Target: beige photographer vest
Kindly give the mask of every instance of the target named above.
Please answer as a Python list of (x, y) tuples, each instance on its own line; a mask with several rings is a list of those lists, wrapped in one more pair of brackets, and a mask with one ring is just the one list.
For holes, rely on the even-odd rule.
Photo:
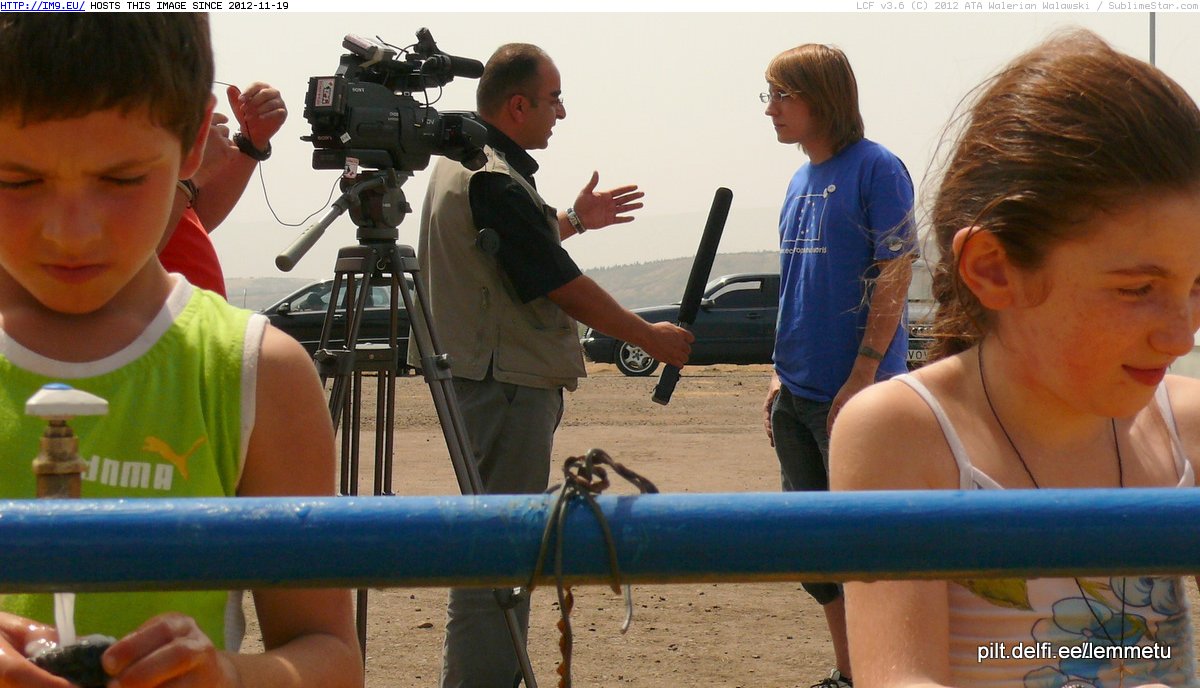
[[(432, 173), (422, 211), (418, 252), (419, 276), (428, 296), (428, 315), (443, 351), (449, 354), (453, 376), (482, 381), (491, 365), (495, 380), (538, 388), (576, 388), (578, 377), (586, 376), (576, 321), (544, 296), (523, 305), (495, 259), (477, 246), (478, 229), (472, 216), (469, 194), (470, 182), (475, 173), (491, 172), (509, 175), (545, 213), (545, 226), (530, 227), (528, 231), (545, 232), (548, 239), (560, 244), (557, 213), (520, 174), (511, 169), (501, 152), (486, 146), (488, 164), (474, 172), (451, 160), (439, 159)], [(415, 342), (410, 338), (409, 363), (419, 365)]]

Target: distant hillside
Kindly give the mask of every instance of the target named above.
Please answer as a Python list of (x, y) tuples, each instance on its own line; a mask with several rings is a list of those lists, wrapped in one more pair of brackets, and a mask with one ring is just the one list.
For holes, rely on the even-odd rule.
[[(686, 257), (586, 270), (585, 274), (593, 279), (625, 307), (634, 308), (675, 303), (681, 299), (693, 262), (693, 257)], [(709, 280), (728, 274), (746, 272), (760, 272), (777, 273), (779, 269), (779, 257), (777, 251), (763, 251), (723, 254), (716, 256)]]

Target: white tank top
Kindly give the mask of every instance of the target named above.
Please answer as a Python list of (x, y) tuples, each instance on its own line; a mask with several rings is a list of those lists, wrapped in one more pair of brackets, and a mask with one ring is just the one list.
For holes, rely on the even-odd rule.
[[(949, 582), (949, 659), (952, 685), (967, 688), (1090, 686), (1109, 688), (1159, 682), (1174, 687), (1197, 688), (1190, 612), (1181, 577), (1148, 576), (1101, 578), (988, 579)], [(908, 374), (895, 377), (918, 393), (929, 406), (941, 428), (957, 464), (961, 490), (1004, 489), (993, 478), (974, 467), (944, 409), (926, 386)], [(1194, 471), (1180, 441), (1165, 385), (1160, 385), (1154, 395), (1169, 433), (1179, 487), (1195, 487)], [(1146, 658), (1108, 658), (1099, 655), (1111, 653), (1134, 653), (1133, 646)]]

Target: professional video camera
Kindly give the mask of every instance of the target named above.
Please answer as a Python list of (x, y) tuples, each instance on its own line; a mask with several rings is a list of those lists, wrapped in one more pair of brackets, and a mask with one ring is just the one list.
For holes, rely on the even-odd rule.
[(345, 169), (349, 160), (364, 168), (410, 172), (424, 169), (434, 153), (460, 162), (469, 169), (478, 169), (486, 162), (482, 149), (486, 138), (486, 128), (469, 112), (437, 112), (426, 97), (423, 105), (412, 94), (448, 84), (454, 77), (479, 78), (484, 66), (478, 61), (441, 53), (428, 29), (420, 29), (414, 45), (404, 49), (388, 47), (354, 35), (346, 35), (342, 45), (352, 52), (342, 56), (335, 76), (310, 77), (303, 115), (312, 127), (312, 135), (302, 138), (314, 144), (313, 169)]

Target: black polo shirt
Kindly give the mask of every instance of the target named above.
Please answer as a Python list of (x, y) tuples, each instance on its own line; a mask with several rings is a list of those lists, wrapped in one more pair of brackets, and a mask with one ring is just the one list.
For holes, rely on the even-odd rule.
[[(522, 303), (527, 303), (564, 285), (582, 274), (568, 253), (557, 243), (549, 239), (541, 228), (546, 226), (545, 213), (521, 186), (508, 175), (494, 172), (480, 172), (472, 177), (469, 189), (470, 205), (476, 227), (494, 229), (500, 240), (496, 257), (500, 267), (513, 284)], [(536, 188), (533, 176), (539, 168), (537, 162), (505, 134), (488, 123), (488, 145), (504, 154), (510, 167)]]

